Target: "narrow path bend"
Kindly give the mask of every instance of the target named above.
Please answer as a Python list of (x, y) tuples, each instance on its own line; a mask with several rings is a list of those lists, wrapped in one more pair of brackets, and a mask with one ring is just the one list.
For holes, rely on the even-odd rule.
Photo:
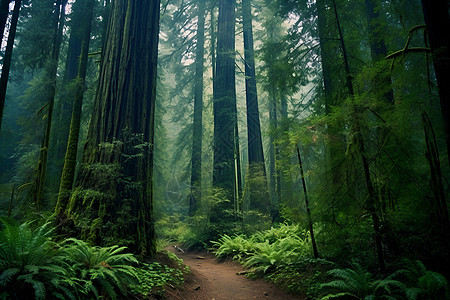
[(244, 275), (237, 275), (244, 271), (243, 267), (238, 263), (231, 261), (218, 261), (212, 254), (195, 252), (196, 253), (184, 253), (177, 252), (176, 254), (183, 259), (185, 264), (191, 268), (191, 275), (186, 281), (185, 286), (179, 290), (169, 290), (167, 295), (169, 300), (192, 300), (196, 299), (201, 300), (248, 300), (255, 299), (288, 300), (305, 299), (305, 297), (289, 294), (283, 291), (270, 282), (267, 282), (262, 279), (249, 279)]

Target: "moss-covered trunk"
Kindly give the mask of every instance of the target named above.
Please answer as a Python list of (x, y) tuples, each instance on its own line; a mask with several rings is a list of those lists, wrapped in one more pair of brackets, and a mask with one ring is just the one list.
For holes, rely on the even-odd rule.
[(68, 0), (57, 0), (55, 5), (56, 9), (54, 13), (54, 27), (53, 47), (50, 59), (46, 67), (46, 76), (48, 81), (47, 94), (47, 112), (46, 119), (47, 121), (44, 136), (42, 141), (37, 169), (37, 175), (35, 185), (34, 200), (37, 210), (42, 209), (43, 205), (44, 191), (44, 187), (47, 168), (48, 151), (50, 143), (50, 136), (53, 117), (56, 89), (57, 70), (60, 52), (63, 31), (65, 20), (65, 8)]
[(94, 0), (88, 0), (89, 2), (84, 4), (83, 8), (85, 20), (81, 32), (75, 40), (80, 40), (81, 42), (79, 62), (77, 67), (78, 71), (77, 77), (73, 82), (75, 85), (75, 92), (74, 96), (72, 114), (68, 139), (63, 168), (55, 211), (57, 218), (57, 223), (63, 225), (64, 221), (66, 218), (65, 212), (70, 196), (70, 194), (74, 180), (77, 156), (78, 142), (81, 120), (82, 107), (85, 84), (89, 47), (91, 32), (94, 4)]
[(131, 0), (118, 0), (112, 2), (109, 21), (102, 53), (99, 81), (92, 117), (84, 150), (80, 173), (68, 207), (68, 212), (73, 216), (82, 237), (98, 244), (107, 244), (116, 243), (127, 245), (137, 253), (152, 255), (155, 251), (153, 217), (152, 178), (154, 127), (154, 121), (159, 20), (159, 1)]

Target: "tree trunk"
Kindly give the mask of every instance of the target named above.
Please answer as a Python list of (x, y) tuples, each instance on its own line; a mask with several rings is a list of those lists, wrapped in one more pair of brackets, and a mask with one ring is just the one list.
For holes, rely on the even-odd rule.
[(0, 7), (0, 33), (2, 36), (2, 40), (4, 35), (4, 30), (6, 26), (7, 18), (8, 20), (9, 8), (9, 4), (11, 0), (1, 0)]
[[(10, 32), (9, 32), (7, 44), (3, 61), (0, 82), (0, 132), (1, 130), (6, 94), (7, 87), (12, 57), (13, 47), (15, 39), (17, 24), (19, 16), (21, 4), (21, 0), (16, 0), (12, 17), (11, 21)], [(3, 6), (3, 0), (1, 4)]]
[(232, 200), (235, 189), (235, 137), (236, 115), (236, 98), (235, 75), (235, 0), (219, 0), (219, 7), (218, 29), (217, 40), (217, 51), (216, 70), (214, 88), (214, 159), (213, 182), (214, 186), (223, 188), (227, 194), (230, 201)]
[(427, 28), (432, 54), (434, 68), (436, 76), (439, 92), (440, 102), (444, 123), (444, 128), (446, 137), (448, 162), (450, 165), (450, 83), (450, 36), (447, 29), (450, 28), (448, 0), (422, 0), (422, 5), (424, 17)]
[[(269, 193), (271, 201), (272, 218), (273, 222), (279, 220), (279, 203), (280, 199), (278, 199), (277, 188), (276, 158), (276, 152), (277, 152), (275, 139), (274, 134), (270, 134), (269, 139), (269, 147), (268, 154), (270, 159), (269, 162), (268, 169)], [(274, 86), (272, 86), (269, 95), (269, 120), (274, 132), (276, 131), (278, 124), (277, 120), (276, 89)]]
[(189, 215), (191, 216), (195, 213), (198, 207), (198, 201), (201, 197), (201, 191), (202, 149), (202, 128), (203, 92), (204, 55), (205, 27), (205, 15), (206, 9), (204, 1), (200, 1), (198, 5), (199, 12), (198, 15), (197, 43), (195, 79), (194, 96), (194, 109), (193, 132), (192, 160), (191, 179), (191, 189), (190, 196)]
[(316, 5), (318, 21), (318, 26), (319, 44), (321, 52), (321, 59), (323, 82), (324, 91), (325, 99), (325, 109), (327, 114), (331, 113), (331, 108), (333, 104), (334, 106), (332, 95), (331, 65), (331, 58), (329, 54), (330, 49), (329, 40), (330, 40), (327, 36), (327, 30), (326, 9), (325, 0), (317, 0)]
[(42, 209), (43, 203), (45, 178), (46, 176), (48, 152), (50, 141), (50, 137), (56, 90), (56, 79), (59, 56), (65, 18), (65, 7), (67, 3), (67, 0), (56, 0), (56, 10), (54, 16), (54, 33), (52, 54), (46, 69), (46, 75), (49, 82), (47, 98), (47, 104), (48, 108), (47, 113), (47, 122), (45, 131), (41, 146), (37, 170), (36, 187), (34, 198), (35, 205), (38, 210)]
[(317, 259), (319, 256), (316, 243), (315, 240), (313, 226), (309, 201), (306, 187), (306, 183), (304, 173), (300, 152), (298, 145), (296, 149), (297, 151), (298, 160), (299, 162), (300, 172), (303, 188), (305, 200), (305, 206), (307, 211), (309, 228), (312, 246), (313, 248), (314, 257)]
[(67, 145), (62, 174), (61, 177), (57, 202), (55, 209), (56, 216), (58, 225), (62, 225), (67, 217), (66, 212), (67, 206), (74, 181), (77, 156), (78, 142), (81, 120), (83, 97), (85, 86), (85, 81), (87, 66), (90, 39), (92, 26), (93, 12), (95, 2), (92, 0), (87, 0), (90, 1), (83, 6), (84, 15), (83, 17), (84, 21), (82, 33), (79, 37), (81, 38), (81, 45), (79, 63), (77, 68), (78, 70), (78, 75), (76, 81), (76, 89), (74, 97), (71, 121)]
[[(366, 16), (368, 25), (369, 37), (369, 42), (371, 50), (371, 55), (373, 64), (376, 64), (378, 62), (383, 61), (387, 54), (387, 51), (385, 41), (383, 35), (386, 31), (385, 26), (380, 25), (383, 23), (380, 19), (380, 15), (379, 11), (381, 5), (375, 0), (365, 0), (366, 8)], [(393, 91), (391, 87), (392, 83), (391, 78), (388, 71), (384, 69), (380, 75), (375, 78), (374, 86), (377, 88), (382, 87), (389, 87), (384, 96), (389, 103), (393, 103), (394, 99)]]
[[(250, 182), (256, 181), (256, 185), (249, 185), (250, 201), (250, 207), (255, 208), (263, 212), (267, 212), (270, 208), (269, 197), (258, 197), (264, 187), (258, 182), (261, 180), (266, 183), (266, 174), (261, 134), (256, 81), (256, 70), (255, 66), (253, 38), (252, 23), (251, 0), (243, 0), (242, 4), (243, 26), (244, 44), (245, 72), (246, 102), (247, 110), (248, 157), (248, 174)], [(263, 177), (258, 179), (254, 177)]]
[(128, 246), (136, 253), (151, 255), (155, 254), (152, 185), (155, 99), (156, 95), (156, 76), (159, 29), (159, 1), (129, 0), (116, 0), (111, 5), (110, 16), (102, 54), (98, 87), (93, 112), (83, 156), (83, 162), (77, 182), (69, 203), (68, 212), (75, 220), (81, 230), (81, 237), (95, 243), (104, 245), (111, 241)]

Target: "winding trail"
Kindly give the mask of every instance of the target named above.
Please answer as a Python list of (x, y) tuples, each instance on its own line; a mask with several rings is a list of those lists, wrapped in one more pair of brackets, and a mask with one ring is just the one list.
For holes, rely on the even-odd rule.
[[(223, 261), (219, 261), (211, 254), (203, 252), (185, 253), (176, 252), (177, 256), (183, 259), (185, 264), (191, 268), (191, 275), (187, 279), (183, 288), (179, 290), (168, 290), (167, 300), (196, 300), (249, 300), (253, 299), (260, 300), (265, 299), (294, 300), (306, 298), (299, 295), (288, 294), (273, 284), (262, 279), (249, 279), (244, 275), (237, 275), (245, 271), (240, 264), (229, 260)], [(175, 252), (171, 246), (170, 251)]]

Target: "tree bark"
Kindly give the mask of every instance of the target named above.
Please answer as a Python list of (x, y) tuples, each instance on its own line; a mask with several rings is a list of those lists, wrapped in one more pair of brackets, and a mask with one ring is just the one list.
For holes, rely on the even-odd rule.
[[(11, 64), (13, 48), (16, 33), (17, 25), (18, 20), (21, 6), (21, 0), (16, 0), (12, 17), (11, 21), (10, 32), (9, 32), (7, 44), (3, 61), (0, 82), (0, 132), (1, 130), (2, 122), (5, 103), (6, 97), (6, 93), (9, 75)], [(3, 0), (1, 4), (3, 7)], [(7, 3), (9, 4), (9, 0)]]
[(450, 28), (450, 22), (448, 8), (448, 1), (444, 0), (422, 0), (422, 5), (424, 17), (427, 28), (432, 54), (433, 63), (439, 92), (440, 102), (444, 123), (444, 128), (446, 137), (448, 162), (450, 165), (450, 84), (450, 36), (447, 29)]
[(235, 190), (235, 137), (236, 115), (236, 98), (235, 75), (235, 0), (219, 0), (219, 7), (218, 29), (217, 40), (217, 51), (216, 70), (214, 88), (214, 157), (213, 186), (224, 188), (228, 196), (231, 201)]
[(46, 68), (46, 75), (49, 81), (47, 100), (48, 109), (47, 112), (47, 122), (45, 131), (41, 146), (37, 170), (36, 186), (34, 196), (34, 200), (36, 207), (39, 211), (43, 206), (44, 189), (47, 166), (48, 151), (50, 142), (50, 137), (54, 106), (56, 89), (56, 77), (62, 37), (65, 20), (65, 7), (67, 3), (67, 0), (56, 0), (56, 10), (54, 14), (54, 33), (52, 54)]
[(194, 215), (198, 207), (198, 201), (201, 197), (201, 181), (202, 159), (202, 128), (203, 92), (204, 55), (205, 27), (205, 17), (206, 7), (204, 1), (200, 1), (198, 5), (198, 13), (197, 46), (195, 68), (194, 104), (193, 136), (192, 155), (191, 186), (189, 212), (190, 216)]
[[(244, 44), (245, 72), (246, 101), (247, 111), (248, 157), (249, 168), (248, 166), (248, 175), (251, 183), (256, 176), (263, 176), (259, 180), (266, 182), (266, 174), (263, 150), (261, 134), (256, 81), (256, 72), (254, 54), (252, 23), (251, 0), (243, 0), (242, 4), (243, 26)], [(269, 197), (256, 197), (264, 187), (260, 184), (249, 186), (250, 200), (250, 207), (258, 209), (265, 213), (270, 208)]]
[(63, 168), (60, 183), (57, 203), (55, 209), (56, 217), (58, 225), (63, 225), (67, 217), (66, 212), (74, 180), (77, 156), (79, 134), (81, 122), (81, 118), (83, 98), (84, 91), (90, 39), (92, 26), (93, 12), (95, 2), (92, 0), (87, 0), (90, 2), (83, 3), (84, 21), (82, 33), (79, 37), (81, 38), (81, 44), (79, 61), (77, 69), (78, 69), (78, 74), (75, 82), (76, 84), (76, 90), (74, 96), (72, 114), (69, 133)]
[[(81, 237), (95, 243), (105, 245), (112, 239), (116, 243), (129, 246), (135, 253), (151, 255), (155, 254), (152, 183), (155, 103), (160, 1), (130, 0), (119, 0), (112, 2), (109, 21), (102, 53), (98, 88), (94, 104), (94, 109), (83, 154), (82, 165), (67, 211), (76, 221), (81, 231)], [(88, 227), (81, 226), (89, 223)]]

